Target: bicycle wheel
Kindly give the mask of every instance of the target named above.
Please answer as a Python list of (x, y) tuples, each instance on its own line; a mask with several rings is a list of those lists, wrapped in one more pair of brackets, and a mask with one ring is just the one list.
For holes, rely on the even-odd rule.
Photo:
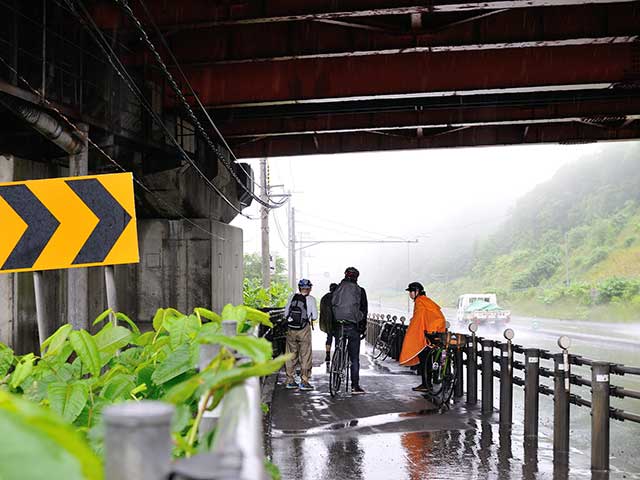
[(335, 350), (332, 357), (329, 375), (329, 384), (330, 394), (333, 398), (337, 394), (340, 388), (342, 371), (343, 357), (342, 345), (340, 343)]
[(383, 347), (383, 352), (382, 361), (386, 360), (390, 355), (392, 346), (395, 340), (397, 334), (397, 330), (395, 325), (393, 325), (388, 335)]
[(443, 371), (443, 380), (442, 385), (443, 385), (441, 397), (441, 405), (448, 404), (452, 397), (455, 388), (456, 380), (454, 364), (452, 356), (448, 356), (445, 362), (445, 365)]
[(444, 385), (443, 382), (444, 378), (443, 373), (443, 366), (440, 362), (442, 353), (442, 348), (439, 348), (432, 351), (430, 358), (427, 358), (427, 362), (431, 362), (431, 368), (428, 378), (431, 384), (431, 395), (436, 402), (441, 403), (440, 400)]
[(384, 326), (380, 331), (373, 347), (372, 352), (372, 357), (375, 361), (376, 360), (382, 355), (384, 346), (383, 336), (384, 332)]

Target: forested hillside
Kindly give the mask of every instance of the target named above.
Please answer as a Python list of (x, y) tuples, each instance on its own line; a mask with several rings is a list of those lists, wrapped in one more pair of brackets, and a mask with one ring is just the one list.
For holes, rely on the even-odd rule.
[(476, 242), (470, 268), (465, 275), (451, 282), (431, 284), (431, 291), (449, 304), (461, 293), (473, 291), (498, 291), (502, 301), (521, 313), (576, 318), (640, 320), (640, 144), (620, 144), (604, 157), (589, 158), (564, 167), (548, 182), (538, 186), (518, 201), (510, 217), (494, 235)]

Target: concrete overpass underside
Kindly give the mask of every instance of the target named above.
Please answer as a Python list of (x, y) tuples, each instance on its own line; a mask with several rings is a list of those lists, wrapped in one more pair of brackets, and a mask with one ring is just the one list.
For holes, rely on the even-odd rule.
[[(239, 0), (221, 2), (144, 0), (147, 11), (132, 1), (136, 17), (151, 30), (151, 18), (166, 38), (187, 78), (239, 158), (383, 150), (539, 143), (578, 143), (639, 138), (640, 130), (640, 44), (638, 40), (640, 1), (581, 0), (486, 1), (434, 0), (425, 3), (412, 0), (328, 0), (263, 2)], [(123, 35), (136, 31), (129, 17), (108, 2), (100, 2), (92, 12), (102, 28)], [(148, 55), (138, 50), (128, 60), (143, 65)]]

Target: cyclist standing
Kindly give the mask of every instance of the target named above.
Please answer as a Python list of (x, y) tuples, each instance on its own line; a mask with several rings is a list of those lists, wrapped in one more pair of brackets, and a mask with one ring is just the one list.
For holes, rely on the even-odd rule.
[(426, 365), (428, 341), (425, 336), (445, 332), (446, 328), (446, 321), (440, 307), (426, 295), (423, 285), (418, 282), (411, 282), (406, 290), (414, 303), (414, 312), (405, 336), (399, 361), (401, 365), (408, 366), (420, 365), (422, 380), (421, 384), (413, 389), (414, 391), (425, 392), (429, 390), (426, 375)]
[[(329, 292), (322, 297), (320, 303), (320, 309), (319, 326), (321, 331), (327, 334), (327, 337), (325, 347), (326, 351), (325, 362), (330, 363), (330, 354), (332, 342), (336, 335), (332, 307), (332, 294), (338, 286), (336, 283), (331, 283), (329, 287)], [(335, 343), (337, 344), (337, 338)]]
[[(285, 367), (287, 379), (285, 388), (290, 389), (299, 388), (304, 391), (313, 390), (313, 386), (309, 383), (312, 367), (312, 343), (311, 322), (318, 318), (316, 299), (310, 295), (312, 284), (309, 279), (301, 279), (298, 284), (299, 292), (291, 295), (285, 307), (285, 317), (287, 324), (286, 353), (293, 353), (293, 358), (285, 363)], [(299, 360), (301, 371), (301, 382), (299, 387), (294, 378), (295, 368)]]
[(351, 364), (352, 395), (365, 394), (359, 383), (359, 364), (360, 344), (366, 329), (366, 321), (368, 313), (368, 303), (365, 289), (356, 284), (360, 273), (355, 267), (348, 267), (345, 271), (345, 277), (340, 283), (332, 295), (332, 306), (335, 322), (343, 324), (343, 334), (348, 340), (347, 348)]

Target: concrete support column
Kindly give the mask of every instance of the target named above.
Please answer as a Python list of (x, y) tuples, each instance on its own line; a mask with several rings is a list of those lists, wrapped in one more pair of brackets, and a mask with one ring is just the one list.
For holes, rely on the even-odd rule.
[[(0, 276), (0, 342), (9, 345), (14, 345), (14, 331), (15, 327), (14, 318), (14, 274), (5, 274)], [(9, 182), (14, 180), (15, 161), (13, 155), (4, 156), (0, 155), (0, 183)]]
[[(74, 268), (67, 271), (67, 322), (73, 325), (74, 329), (83, 329), (88, 330), (90, 323), (89, 315), (88, 268)], [(81, 176), (88, 175), (88, 142), (85, 137), (83, 150), (78, 154), (69, 156), (69, 176)], [(88, 136), (89, 130), (88, 126), (84, 124), (79, 124), (79, 128)]]

